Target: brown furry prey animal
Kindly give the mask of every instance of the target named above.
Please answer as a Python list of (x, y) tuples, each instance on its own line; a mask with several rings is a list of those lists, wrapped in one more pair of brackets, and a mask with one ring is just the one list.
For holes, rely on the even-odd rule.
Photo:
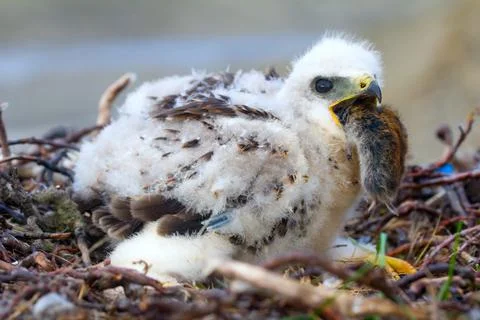
[(386, 107), (376, 107), (381, 100), (382, 68), (380, 55), (368, 43), (341, 36), (325, 36), (303, 55), (292, 63), (291, 72), (284, 78), (273, 72), (248, 71), (209, 73), (196, 72), (186, 76), (172, 76), (144, 84), (128, 96), (117, 117), (94, 140), (83, 143), (76, 165), (74, 189), (78, 198), (88, 205), (94, 222), (112, 237), (121, 240), (110, 255), (113, 265), (143, 270), (140, 261), (147, 262), (149, 275), (168, 282), (181, 279), (198, 280), (205, 276), (206, 264), (213, 258), (233, 258), (254, 262), (292, 250), (307, 250), (328, 254), (332, 253), (331, 247), (349, 212), (364, 191), (380, 202), (390, 203), (398, 186), (403, 170), (406, 148), (406, 134), (395, 113)]
[(376, 101), (381, 102), (381, 91), (376, 81), (368, 79), (363, 79), (366, 89), (358, 93), (338, 102), (330, 107), (332, 111), (338, 118), (339, 123), (343, 126), (347, 139), (357, 150), (360, 164), (362, 183), (365, 190), (374, 201), (372, 205), (383, 203), (393, 212), (391, 203), (395, 196), (405, 168), (405, 159), (407, 151), (407, 132), (395, 111), (388, 106), (378, 105)]

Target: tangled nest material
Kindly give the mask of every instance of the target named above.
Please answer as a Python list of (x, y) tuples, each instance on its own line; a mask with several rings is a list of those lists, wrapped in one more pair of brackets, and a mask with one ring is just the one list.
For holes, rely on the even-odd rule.
[[(2, 155), (0, 162), (0, 319), (51, 319), (130, 318), (181, 319), (204, 318), (212, 319), (275, 318), (298, 319), (343, 319), (347, 318), (370, 319), (480, 319), (480, 155), (459, 156), (458, 150), (472, 128), (475, 114), (468, 115), (465, 125), (460, 127), (460, 137), (454, 141), (451, 129), (443, 125), (436, 134), (446, 147), (445, 154), (440, 160), (429, 165), (409, 167), (395, 203), (396, 215), (381, 207), (369, 212), (367, 200), (358, 207), (358, 215), (347, 223), (345, 233), (350, 237), (376, 243), (383, 237), (380, 253), (404, 259), (419, 270), (395, 281), (380, 268), (365, 264), (340, 264), (325, 260), (314, 254), (297, 252), (273, 259), (260, 266), (231, 261), (219, 265), (208, 283), (169, 287), (139, 272), (110, 266), (106, 258), (109, 248), (109, 240), (102, 232), (93, 226), (88, 212), (79, 212), (71, 191), (73, 157), (82, 139), (95, 134), (109, 123), (113, 100), (132, 80), (131, 75), (125, 75), (112, 84), (101, 97), (97, 125), (77, 131), (66, 128), (55, 128), (40, 138), (8, 140), (0, 109), (0, 140)], [(326, 275), (335, 276), (340, 284), (335, 289), (325, 283)], [(29, 145), (21, 151), (11, 156), (13, 145)]]

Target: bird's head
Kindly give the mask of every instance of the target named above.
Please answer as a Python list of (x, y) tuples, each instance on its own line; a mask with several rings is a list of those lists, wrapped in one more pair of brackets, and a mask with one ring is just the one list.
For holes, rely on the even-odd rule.
[(381, 102), (382, 96), (381, 90), (382, 82), (382, 63), (380, 55), (368, 42), (355, 40), (343, 35), (326, 35), (308, 51), (293, 63), (292, 70), (285, 83), (283, 94), (299, 112), (319, 121), (325, 121), (326, 117), (330, 121), (341, 127), (341, 121), (338, 116), (341, 110), (361, 99), (369, 100), (371, 106)]

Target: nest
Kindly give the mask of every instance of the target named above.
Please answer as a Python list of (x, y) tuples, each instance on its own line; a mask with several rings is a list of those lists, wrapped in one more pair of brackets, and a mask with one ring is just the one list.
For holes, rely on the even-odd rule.
[[(480, 319), (480, 223), (480, 159), (479, 155), (459, 156), (458, 150), (473, 126), (474, 114), (468, 116), (456, 141), (449, 127), (442, 126), (436, 134), (445, 145), (445, 154), (441, 159), (428, 165), (408, 167), (392, 212), (380, 206), (370, 211), (367, 199), (359, 205), (357, 216), (349, 221), (344, 233), (352, 238), (380, 244), (379, 254), (400, 258), (415, 266), (418, 271), (394, 279), (381, 268), (367, 263), (341, 264), (325, 260), (315, 254), (298, 252), (275, 258), (259, 266), (233, 261), (223, 263), (216, 268), (211, 278), (206, 283), (186, 283), (181, 286), (167, 286), (137, 271), (110, 266), (107, 257), (110, 243), (108, 237), (92, 225), (90, 213), (79, 211), (71, 192), (73, 157), (83, 139), (98, 132), (109, 122), (112, 103), (116, 97), (131, 81), (131, 76), (125, 75), (110, 86), (101, 99), (97, 125), (77, 131), (67, 128), (55, 128), (40, 138), (8, 140), (0, 113), (0, 141), (3, 157), (0, 161), (0, 319), (78, 319), (121, 318), (190, 319), (194, 318), (223, 319), (263, 318), (316, 319), (376, 319), (381, 318), (404, 319)], [(15, 157), (10, 154), (11, 145), (29, 145)], [(339, 284), (334, 289), (326, 283), (333, 275)]]

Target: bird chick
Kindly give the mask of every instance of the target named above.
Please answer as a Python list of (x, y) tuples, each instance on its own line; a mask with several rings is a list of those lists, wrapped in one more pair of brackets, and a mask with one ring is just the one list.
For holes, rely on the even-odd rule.
[(366, 89), (331, 106), (332, 110), (345, 131), (347, 141), (356, 148), (359, 158), (362, 184), (365, 190), (373, 200), (373, 204), (378, 203), (383, 203), (393, 212), (392, 202), (395, 196), (405, 169), (405, 159), (407, 151), (407, 132), (396, 112), (386, 105), (378, 105), (382, 99), (380, 87), (373, 79), (365, 79), (363, 84)]
[[(361, 194), (360, 176), (365, 190), (380, 200), (390, 200), (398, 184), (403, 164), (401, 125), (389, 110), (379, 111), (370, 99), (381, 99), (382, 69), (380, 55), (369, 43), (338, 35), (327, 35), (293, 63), (290, 74), (283, 79), (271, 71), (267, 74), (253, 70), (169, 77), (145, 84), (127, 98), (118, 118), (112, 121), (95, 139), (83, 145), (76, 165), (74, 189), (77, 194), (92, 205), (95, 197), (100, 198), (101, 205), (91, 209), (94, 223), (113, 237), (125, 239), (116, 246), (110, 256), (113, 265), (143, 270), (146, 262), (149, 275), (164, 281), (204, 279), (208, 260), (214, 258), (233, 258), (254, 262), (293, 250), (307, 250), (323, 253), (330, 248), (348, 213)], [(344, 155), (352, 140), (358, 150), (350, 160)]]

